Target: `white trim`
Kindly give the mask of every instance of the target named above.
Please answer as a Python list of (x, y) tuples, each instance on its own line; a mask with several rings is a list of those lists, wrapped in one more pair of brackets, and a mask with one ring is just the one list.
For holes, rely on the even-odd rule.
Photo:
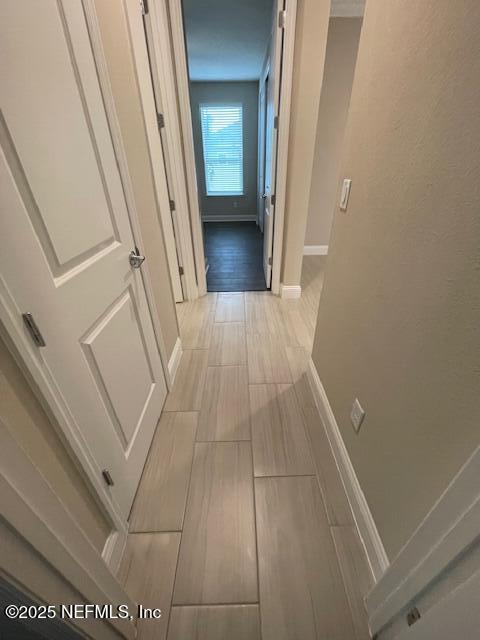
[(290, 132), (290, 115), (293, 78), (294, 49), (295, 45), (295, 31), (297, 7), (297, 0), (285, 0), (286, 19), (284, 33), (282, 55), (282, 71), (280, 93), (280, 105), (278, 129), (277, 146), (276, 182), (275, 193), (276, 197), (274, 227), (271, 286), (272, 293), (279, 295), (281, 288), (280, 278), (283, 249), (283, 236), (285, 212), (289, 138)]
[(173, 48), (173, 62), (175, 69), (180, 122), (182, 135), (182, 146), (190, 211), (190, 220), (192, 235), (192, 242), (195, 256), (196, 276), (199, 296), (205, 295), (207, 291), (205, 268), (206, 264), (204, 250), (202, 224), (200, 216), (194, 147), (193, 129), (190, 106), (189, 82), (182, 8), (181, 0), (168, 0), (170, 30)]
[(392, 563), (385, 574), (368, 596), (366, 600), (372, 631), (376, 632), (383, 627), (393, 618), (411, 601), (422, 592), (478, 538), (480, 517), (480, 492), (478, 480), (480, 476), (480, 448), (479, 446), (461, 469)]
[[(136, 610), (135, 605), (111, 571), (102, 560), (100, 554), (78, 526), (68, 509), (60, 500), (14, 436), (13, 428), (0, 420), (0, 493), (2, 508), (2, 516), (16, 532), (18, 536), (28, 542), (82, 597), (86, 602), (97, 603), (127, 604), (132, 612)], [(131, 622), (112, 619), (107, 622), (123, 638), (133, 639), (136, 634), (135, 626)], [(43, 600), (43, 593), (38, 593), (39, 600)], [(32, 585), (24, 585), (27, 589)]]
[(172, 384), (173, 384), (181, 359), (183, 351), (182, 350), (182, 346), (181, 341), (178, 336), (172, 352), (171, 356), (169, 360), (168, 366), (170, 377)]
[[(266, 176), (262, 175), (263, 181), (260, 180), (261, 172), (265, 173), (265, 167), (266, 117), (267, 99), (265, 82), (270, 70), (270, 47), (267, 47), (258, 83), (259, 85), (257, 107), (258, 111), (257, 126), (258, 133), (257, 156), (257, 224), (263, 233), (265, 205), (263, 197), (265, 177)], [(264, 95), (264, 110), (261, 109), (261, 102), (262, 92)]]
[(175, 300), (179, 301), (183, 300), (182, 288), (179, 273), (177, 253), (172, 217), (169, 206), (169, 198), (164, 163), (164, 159), (158, 132), (155, 106), (142, 17), (139, 2), (130, 0), (123, 0), (125, 14), (127, 21), (130, 43), (139, 93), (151, 168), (157, 206), (157, 213), (163, 235), (170, 277)]
[[(177, 83), (177, 95), (179, 103), (181, 125), (183, 137), (183, 148), (191, 215), (192, 237), (195, 254), (199, 295), (206, 293), (205, 260), (203, 249), (203, 238), (198, 201), (198, 195), (190, 104), (188, 70), (186, 57), (181, 0), (168, 0), (170, 25), (174, 54), (174, 61)], [(285, 204), (291, 98), (293, 79), (293, 64), (295, 40), (295, 29), (297, 6), (297, 0), (284, 0), (284, 7), (286, 11), (286, 21), (283, 38), (282, 59), (282, 71), (280, 91), (281, 96), (277, 139), (276, 196), (272, 263), (272, 293), (280, 295), (280, 276), (283, 247), (283, 234), (285, 210)]]
[(243, 221), (248, 222), (257, 222), (257, 218), (256, 215), (238, 214), (227, 215), (227, 214), (217, 216), (212, 214), (213, 215), (206, 215), (202, 216), (202, 222), (239, 222)]
[(389, 565), (389, 561), (373, 518), (355, 472), (324, 388), (312, 359), (310, 359), (308, 373), (308, 377), (315, 401), (327, 434), (330, 444), (352, 511), (359, 534), (364, 546), (374, 579), (378, 581)]
[(327, 255), (328, 253), (328, 245), (305, 245), (303, 249), (303, 255)]
[[(184, 270), (182, 278), (186, 300), (192, 300), (198, 297), (197, 283), (187, 190), (177, 98), (174, 62), (172, 58), (172, 45), (166, 4), (162, 2), (151, 2), (147, 14), (144, 18), (146, 31), (150, 25), (151, 38), (146, 41), (144, 35), (142, 44), (148, 42), (153, 48), (154, 63), (149, 71), (156, 76), (155, 86), (160, 94), (161, 104), (157, 105), (163, 112), (166, 125), (161, 134), (165, 143), (164, 154), (164, 161), (167, 168), (169, 197), (175, 201), (175, 211), (171, 214), (174, 219), (175, 232), (179, 246), (179, 258)], [(137, 21), (141, 23), (141, 12), (138, 0), (127, 0), (136, 6)], [(155, 113), (155, 138), (159, 139)], [(150, 82), (150, 92), (153, 98), (153, 89)]]
[(280, 284), (280, 297), (283, 299), (297, 299), (301, 297), (301, 285), (288, 285)]

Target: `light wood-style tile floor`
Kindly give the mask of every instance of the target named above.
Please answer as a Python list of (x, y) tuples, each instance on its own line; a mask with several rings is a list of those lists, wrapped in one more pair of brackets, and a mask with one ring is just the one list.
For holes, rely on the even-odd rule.
[(304, 257), (301, 300), (281, 300), (266, 292), (210, 294), (200, 300), (181, 304), (178, 313), (184, 352), (177, 375), (155, 435), (130, 518), (130, 535), (119, 575), (130, 595), (144, 605), (162, 609), (162, 619), (138, 621), (138, 637), (160, 640), (365, 640), (369, 637), (363, 598), (373, 583), (337, 468), (305, 374), (312, 346), (325, 262), (324, 257)]

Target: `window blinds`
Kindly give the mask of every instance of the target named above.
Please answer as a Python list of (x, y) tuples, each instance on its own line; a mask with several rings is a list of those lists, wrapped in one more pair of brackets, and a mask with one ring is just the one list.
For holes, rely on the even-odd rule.
[(206, 190), (208, 196), (224, 196), (243, 195), (243, 106), (239, 104), (200, 104), (200, 110)]

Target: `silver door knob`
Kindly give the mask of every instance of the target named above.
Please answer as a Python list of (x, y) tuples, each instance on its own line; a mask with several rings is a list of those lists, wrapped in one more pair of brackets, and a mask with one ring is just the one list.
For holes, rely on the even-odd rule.
[(137, 247), (136, 247), (131, 251), (129, 255), (129, 262), (131, 266), (131, 267), (136, 269), (140, 268), (142, 264), (145, 260), (145, 256), (141, 255)]

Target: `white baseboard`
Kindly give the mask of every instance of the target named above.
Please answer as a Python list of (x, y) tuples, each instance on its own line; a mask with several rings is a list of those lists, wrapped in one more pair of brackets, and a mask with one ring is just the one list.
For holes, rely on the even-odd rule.
[(178, 367), (179, 366), (182, 354), (182, 347), (180, 338), (178, 337), (175, 344), (170, 358), (168, 364), (168, 369), (170, 377), (171, 384), (173, 385)]
[(231, 215), (222, 215), (218, 216), (212, 215), (208, 215), (202, 216), (202, 221), (205, 222), (243, 222), (241, 221), (250, 222), (257, 222), (257, 215), (237, 214), (233, 214)]
[(359, 535), (363, 543), (375, 581), (379, 580), (389, 566), (389, 561), (369, 507), (355, 472), (324, 388), (312, 359), (310, 359), (308, 374), (309, 380), (318, 410), (325, 428), (330, 444), (352, 511)]
[(286, 285), (280, 284), (280, 297), (284, 299), (296, 299), (301, 297), (301, 285)]
[(328, 245), (305, 245), (303, 249), (303, 255), (327, 255), (328, 253)]

